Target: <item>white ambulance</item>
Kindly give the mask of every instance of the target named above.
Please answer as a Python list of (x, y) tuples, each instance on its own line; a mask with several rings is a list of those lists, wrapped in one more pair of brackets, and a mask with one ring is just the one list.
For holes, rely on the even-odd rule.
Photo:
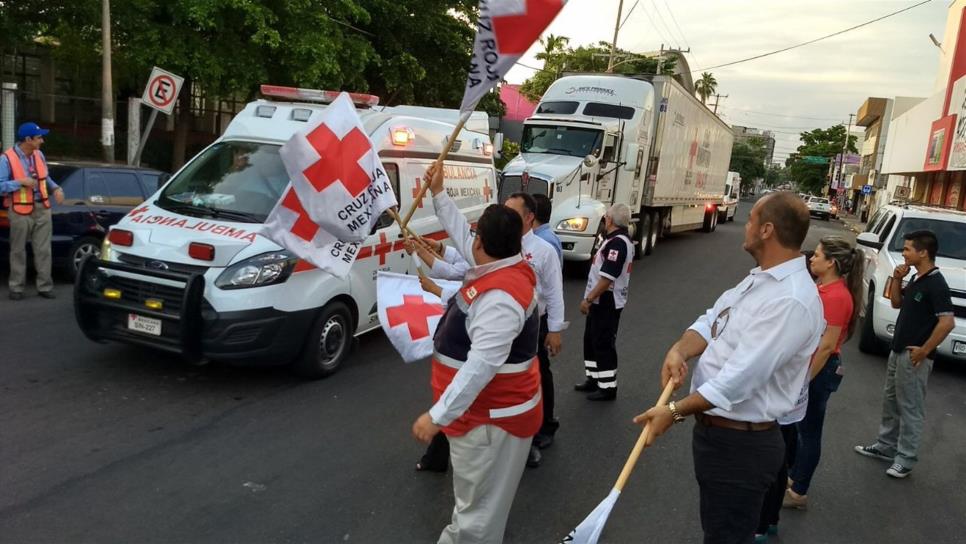
[[(356, 336), (378, 327), (375, 277), (378, 270), (415, 274), (414, 261), (405, 252), (398, 225), (384, 215), (362, 247), (349, 276), (343, 280), (315, 268), (261, 235), (262, 224), (290, 181), (278, 153), (280, 146), (317, 116), (339, 93), (262, 85), (264, 98), (251, 103), (231, 121), (224, 135), (191, 160), (156, 193), (112, 228), (102, 249), (101, 259), (87, 259), (78, 274), (74, 293), (76, 320), (86, 336), (98, 342), (110, 340), (153, 347), (179, 354), (192, 361), (219, 360), (243, 364), (290, 365), (300, 375), (316, 378), (333, 373), (349, 356)], [(378, 96), (352, 94), (363, 123), (391, 179), (402, 212), (408, 210), (420, 188), (422, 175), (440, 152), (457, 119), (458, 111), (432, 109), (432, 116), (413, 108), (378, 107)], [(472, 223), (496, 198), (495, 172), (486, 114), (479, 111), (461, 132), (445, 165), (446, 189)], [(414, 232), (433, 239), (446, 239), (427, 191), (409, 225)]]

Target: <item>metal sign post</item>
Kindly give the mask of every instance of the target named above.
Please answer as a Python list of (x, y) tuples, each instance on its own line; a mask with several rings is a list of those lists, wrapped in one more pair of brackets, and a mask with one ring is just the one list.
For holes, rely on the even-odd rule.
[(141, 155), (147, 139), (152, 129), (159, 111), (169, 115), (173, 112), (174, 107), (184, 81), (181, 77), (154, 66), (141, 99), (141, 103), (152, 108), (147, 124), (139, 142), (136, 154), (131, 164), (136, 166), (140, 165)]

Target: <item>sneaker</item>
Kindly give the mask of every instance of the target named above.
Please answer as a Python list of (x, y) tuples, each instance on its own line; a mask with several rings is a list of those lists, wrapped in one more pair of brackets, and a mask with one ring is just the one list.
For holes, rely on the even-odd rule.
[(47, 299), (55, 299), (56, 295), (51, 291), (41, 291), (37, 294), (41, 297)]
[(766, 534), (760, 534), (756, 533), (754, 536), (754, 542), (755, 544), (766, 543), (768, 540), (768, 535)]
[(858, 445), (854, 447), (854, 451), (859, 454), (865, 456), (887, 461), (892, 461), (894, 457), (885, 455), (882, 451), (877, 448), (877, 445), (874, 444), (869, 446), (860, 446)]
[(24, 296), (22, 292), (12, 292), (12, 290), (9, 294), (9, 299), (12, 300), (17, 301), (21, 300), (25, 297)]
[(894, 463), (890, 468), (886, 470), (886, 474), (891, 477), (900, 479), (905, 478), (911, 473), (912, 469), (904, 466), (898, 463)]
[(807, 510), (807, 495), (799, 495), (790, 489), (786, 489), (783, 499), (782, 506), (783, 508), (787, 508), (803, 510)]
[(772, 524), (768, 526), (767, 530), (767, 534), (771, 535), (775, 535), (778, 534), (778, 525), (776, 524)]

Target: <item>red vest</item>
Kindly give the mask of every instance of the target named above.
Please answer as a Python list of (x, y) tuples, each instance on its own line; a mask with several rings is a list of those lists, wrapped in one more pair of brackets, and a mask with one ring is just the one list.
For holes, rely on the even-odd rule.
[(471, 346), (465, 324), (466, 315), (473, 302), (486, 292), (493, 289), (505, 291), (517, 302), (527, 315), (523, 328), (512, 341), (510, 355), (493, 378), (484, 388), (464, 414), (442, 429), (448, 436), (461, 436), (481, 425), (494, 425), (517, 437), (528, 438), (536, 434), (542, 423), (543, 413), (539, 364), (536, 357), (539, 328), (539, 313), (536, 309), (535, 289), (536, 277), (532, 269), (524, 260), (517, 264), (499, 269), (467, 283), (451, 301), (439, 324), (434, 340), (435, 350), (433, 358), (431, 383), (434, 394), (434, 402), (439, 399), (465, 360)]
[[(34, 208), (34, 192), (33, 188), (22, 187), (4, 197), (4, 205), (8, 208), (21, 215), (30, 215)], [(35, 175), (38, 180), (38, 190), (40, 194), (40, 201), (45, 208), (51, 208), (48, 196), (46, 181), (48, 174), (45, 158), (38, 150), (34, 152)], [(6, 150), (4, 154), (7, 158), (9, 163), (13, 181), (30, 176), (15, 150), (11, 148)]]

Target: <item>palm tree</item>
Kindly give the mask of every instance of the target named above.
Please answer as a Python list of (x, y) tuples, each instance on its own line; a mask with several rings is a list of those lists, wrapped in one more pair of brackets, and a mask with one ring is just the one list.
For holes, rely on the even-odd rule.
[(717, 82), (713, 75), (708, 72), (701, 73), (701, 78), (696, 82), (695, 89), (696, 92), (701, 99), (703, 103), (706, 103), (708, 97), (715, 94), (717, 86)]
[(552, 34), (548, 34), (545, 38), (541, 38), (540, 42), (544, 49), (544, 50), (536, 54), (535, 58), (538, 60), (543, 60), (545, 64), (551, 61), (558, 53), (562, 52), (569, 42), (569, 38), (565, 36), (556, 36)]

